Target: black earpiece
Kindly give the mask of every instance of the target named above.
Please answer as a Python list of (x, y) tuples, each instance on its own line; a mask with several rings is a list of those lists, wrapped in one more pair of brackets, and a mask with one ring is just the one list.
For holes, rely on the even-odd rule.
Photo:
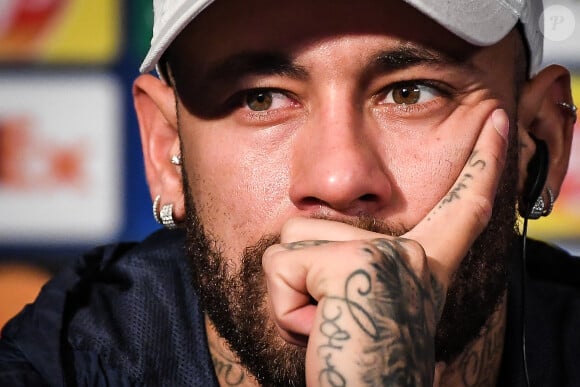
[(546, 181), (549, 165), (549, 153), (547, 144), (543, 141), (531, 136), (534, 141), (536, 146), (536, 150), (527, 167), (527, 176), (523, 186), (522, 199), (523, 211), (521, 212), (524, 217), (528, 218), (531, 211), (536, 201), (541, 194)]

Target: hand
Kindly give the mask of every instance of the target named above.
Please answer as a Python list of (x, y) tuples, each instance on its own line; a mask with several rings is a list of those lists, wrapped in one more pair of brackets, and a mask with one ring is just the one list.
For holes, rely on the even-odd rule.
[(323, 220), (296, 218), (289, 221), (281, 232), (281, 243), (268, 249), (263, 258), (271, 305), (272, 316), (284, 340), (299, 345), (307, 345), (306, 374), (308, 386), (330, 385), (336, 386), (370, 384), (387, 385), (432, 385), (434, 365), (434, 341), (435, 329), (444, 305), (446, 292), (452, 277), (471, 245), (487, 224), (491, 215), (496, 189), (505, 161), (508, 118), (503, 110), (495, 110), (485, 122), (470, 157), (452, 188), (427, 216), (404, 236), (393, 237), (362, 230), (342, 223)]

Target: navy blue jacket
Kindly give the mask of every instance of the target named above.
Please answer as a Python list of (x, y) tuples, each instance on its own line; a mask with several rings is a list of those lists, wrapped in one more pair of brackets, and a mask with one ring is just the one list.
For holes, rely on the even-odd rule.
[[(188, 263), (184, 253), (184, 232), (161, 230), (141, 243), (124, 243), (99, 248), (86, 255), (74, 266), (64, 270), (45, 286), (35, 303), (28, 306), (4, 328), (0, 342), (0, 386), (218, 386), (207, 345), (204, 324), (195, 293), (190, 284)], [(526, 311), (528, 367), (533, 386), (580, 386), (580, 261), (557, 249), (532, 241), (528, 261), (529, 273)], [(521, 348), (519, 276), (517, 266), (511, 273), (505, 346), (499, 385), (506, 386), (523, 385), (520, 348)]]

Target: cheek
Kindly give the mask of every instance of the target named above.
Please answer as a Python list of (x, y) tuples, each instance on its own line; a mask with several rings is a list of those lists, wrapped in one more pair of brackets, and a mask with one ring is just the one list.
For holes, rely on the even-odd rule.
[(283, 151), (270, 152), (258, 142), (253, 141), (249, 143), (243, 138), (229, 135), (226, 139), (219, 136), (200, 136), (195, 139), (188, 140), (187, 161), (187, 170), (191, 193), (201, 221), (208, 232), (217, 240), (228, 255), (238, 256), (246, 246), (254, 243), (265, 234), (275, 229), (273, 223), (287, 202), (288, 182), (288, 162)]
[(423, 128), (417, 132), (421, 135), (409, 136), (388, 145), (388, 156), (389, 169), (395, 189), (398, 193), (397, 197), (399, 209), (407, 214), (405, 222), (408, 226), (412, 226), (421, 220), (451, 188), (464, 166), (471, 152), (475, 139), (472, 132), (464, 131), (451, 135), (451, 126), (444, 123), (435, 131), (431, 128)]

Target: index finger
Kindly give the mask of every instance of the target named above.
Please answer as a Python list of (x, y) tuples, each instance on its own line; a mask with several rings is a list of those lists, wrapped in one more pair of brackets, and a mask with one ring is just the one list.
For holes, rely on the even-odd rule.
[(406, 238), (413, 239), (421, 244), (429, 258), (431, 270), (446, 284), (458, 267), (471, 245), (487, 225), (491, 216), (497, 188), (505, 163), (507, 149), (509, 126), (509, 118), (503, 109), (496, 109), (489, 116), (485, 122), (468, 160), (452, 187), (424, 219), (405, 235)]

